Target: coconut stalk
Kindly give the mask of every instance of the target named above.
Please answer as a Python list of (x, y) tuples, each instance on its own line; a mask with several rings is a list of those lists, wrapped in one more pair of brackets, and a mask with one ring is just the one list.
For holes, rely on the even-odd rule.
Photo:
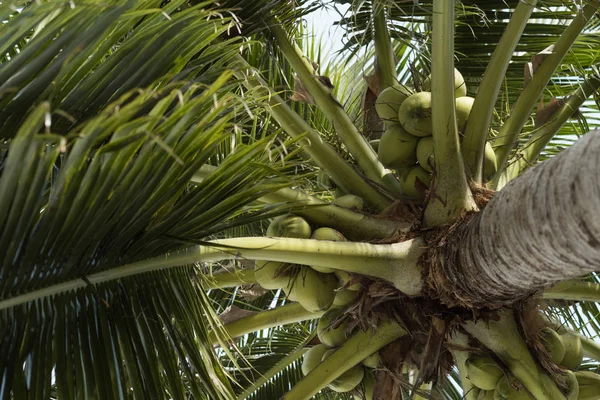
[(284, 395), (280, 400), (308, 400), (323, 388), (369, 356), (395, 340), (406, 334), (406, 331), (396, 322), (389, 320), (384, 320), (374, 330), (360, 331), (347, 340), (341, 347), (316, 367), (306, 376), (292, 388), (292, 390)]
[(205, 290), (213, 289), (219, 289), (251, 284), (255, 284), (256, 280), (253, 268), (246, 268), (244, 269), (237, 269), (222, 271), (206, 277), (207, 283), (203, 286)]
[(477, 400), (479, 389), (472, 384), (468, 377), (468, 372), (466, 366), (466, 361), (469, 356), (469, 352), (464, 350), (469, 348), (468, 338), (465, 334), (455, 331), (450, 338), (448, 342), (450, 346), (448, 347), (452, 354), (459, 372), (460, 378), (465, 400)]
[(211, 241), (161, 256), (124, 265), (90, 275), (54, 285), (0, 301), (0, 310), (12, 307), (41, 298), (85, 287), (89, 284), (97, 284), (138, 274), (174, 267), (198, 263), (241, 258), (253, 260), (269, 260), (297, 264), (318, 266), (383, 279), (389, 282), (407, 295), (419, 295), (424, 288), (422, 267), (417, 263), (427, 247), (420, 238), (392, 244), (378, 245), (365, 243), (339, 242), (304, 239), (257, 237), (244, 237)]
[[(308, 320), (320, 318), (325, 312), (310, 312), (305, 309), (298, 303), (292, 303), (261, 312), (234, 321), (223, 326), (223, 329), (232, 339), (249, 333), (282, 325)], [(220, 343), (214, 331), (210, 332), (208, 340), (214, 345)]]
[(383, 194), (372, 186), (347, 163), (322, 137), (295, 112), (290, 108), (280, 96), (276, 94), (260, 76), (241, 56), (237, 56), (235, 60), (236, 76), (247, 88), (255, 90), (267, 99), (269, 105), (268, 110), (286, 133), (294, 138), (300, 139), (303, 149), (317, 165), (323, 169), (328, 175), (343, 191), (360, 196), (372, 207), (381, 211), (391, 204), (391, 198)]
[(377, 155), (364, 136), (361, 135), (351, 119), (340, 104), (333, 96), (328, 88), (317, 79), (315, 72), (306, 60), (299, 49), (280, 25), (272, 25), (270, 29), (276, 40), (280, 50), (292, 67), (305, 87), (313, 98), (316, 104), (332, 122), (336, 133), (365, 173), (368, 178), (384, 187), (396, 197), (401, 197), (402, 193), (399, 182), (390, 170), (386, 169), (381, 163)]
[(387, 27), (387, 23), (385, 15), (386, 8), (383, 4), (375, 3), (373, 7), (373, 19), (374, 39), (376, 59), (379, 67), (380, 87), (380, 91), (397, 83), (396, 68), (395, 58), (390, 35)]
[(476, 183), (481, 184), (483, 177), (483, 165), (485, 145), (490, 128), (492, 117), (499, 92), (504, 80), (500, 78), (505, 76), (509, 63), (536, 4), (538, 0), (523, 0), (518, 3), (502, 36), (492, 55), (482, 79), (466, 126), (462, 144), (462, 150), (466, 165), (472, 178)]
[(587, 2), (556, 42), (552, 51), (545, 59), (534, 74), (531, 80), (523, 90), (515, 103), (509, 116), (500, 130), (497, 139), (495, 148), (498, 170), (492, 184), (499, 190), (498, 184), (506, 163), (512, 150), (516, 144), (519, 136), (525, 124), (531, 115), (531, 111), (557, 68), (581, 32), (597, 10), (600, 4), (599, 0), (593, 0)]
[(518, 152), (515, 161), (506, 168), (498, 180), (497, 188), (500, 188), (523, 172), (526, 169), (535, 163), (546, 146), (562, 127), (577, 111), (583, 104), (587, 98), (594, 94), (600, 87), (600, 78), (597, 76), (593, 76), (583, 82), (582, 84), (551, 117), (550, 121), (545, 124), (535, 131), (524, 146)]
[(487, 348), (492, 351), (535, 398), (539, 400), (564, 400), (565, 397), (552, 380), (536, 363), (531, 355), (527, 346), (520, 334), (516, 323), (512, 315), (508, 311), (500, 312), (500, 317), (498, 321), (493, 320), (476, 322), (470, 321), (463, 325), (466, 331), (472, 335)]
[(444, 225), (454, 220), (466, 211), (473, 211), (477, 208), (468, 185), (461, 153), (456, 118), (454, 72), (454, 0), (433, 0), (432, 67), (432, 111), (435, 166), (431, 191), (431, 195), (424, 214), (426, 225), (430, 227)]
[(600, 285), (595, 283), (575, 280), (568, 280), (560, 283), (544, 291), (542, 297), (546, 299), (556, 299), (578, 301), (585, 301), (600, 302)]
[[(259, 198), (259, 202), (267, 204), (286, 203), (295, 203), (294, 213), (319, 226), (325, 226), (333, 228), (341, 232), (350, 240), (368, 240), (388, 238), (400, 231), (406, 231), (409, 227), (408, 223), (377, 218), (364, 214), (355, 212), (349, 209), (333, 205), (295, 189), (283, 188)], [(218, 168), (210, 165), (205, 165), (190, 179), (194, 183), (199, 183)]]

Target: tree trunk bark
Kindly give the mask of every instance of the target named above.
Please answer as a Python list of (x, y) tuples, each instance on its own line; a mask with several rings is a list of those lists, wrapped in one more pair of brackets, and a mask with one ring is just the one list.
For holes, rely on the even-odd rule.
[(434, 280), (443, 302), (477, 308), (486, 307), (494, 308), (509, 304), (547, 286), (600, 269), (600, 129), (585, 135), (568, 150), (530, 169), (496, 194), (485, 209), (459, 228), (445, 251), (443, 262), (432, 266)]

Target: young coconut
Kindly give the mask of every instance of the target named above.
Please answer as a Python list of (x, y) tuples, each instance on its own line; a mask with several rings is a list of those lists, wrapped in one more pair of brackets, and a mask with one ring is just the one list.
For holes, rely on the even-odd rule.
[(589, 371), (580, 371), (574, 373), (575, 376), (578, 383), (579, 393), (578, 400), (596, 400), (600, 398), (600, 375)]
[(336, 293), (333, 304), (334, 307), (343, 307), (348, 305), (352, 303), (356, 298), (359, 292), (350, 290), (344, 289), (346, 290), (338, 290)]
[(468, 375), (469, 380), (477, 387), (484, 390), (494, 390), (503, 374), (502, 370), (498, 366), (496, 362), (491, 357), (482, 355), (472, 354), (466, 360), (465, 365)]
[(494, 176), (497, 171), (497, 162), (495, 153), (492, 147), (490, 142), (486, 142), (485, 148), (484, 159), (484, 169), (483, 174), (485, 178), (489, 180)]
[(459, 97), (455, 99), (456, 109), (457, 124), (459, 132), (464, 132), (466, 125), (468, 119), (475, 100), (474, 98), (466, 96), (462, 96), (464, 97)]
[(338, 310), (330, 310), (323, 315), (318, 321), (317, 326), (317, 336), (322, 343), (330, 347), (338, 347), (346, 341), (346, 331), (348, 327), (347, 321), (342, 322), (336, 329), (331, 326), (332, 322), (339, 314)]
[(310, 238), (312, 231), (307, 221), (300, 217), (292, 215), (283, 215), (274, 219), (269, 226), (267, 230), (267, 236), (272, 237), (278, 237), (297, 238), (306, 239)]
[(559, 365), (565, 354), (565, 347), (560, 336), (557, 332), (550, 328), (545, 328), (541, 330), (543, 343), (550, 355), (553, 362)]
[(294, 280), (291, 280), (284, 290), (290, 299), (299, 303), (308, 311), (315, 312), (327, 310), (332, 306), (338, 282), (334, 275), (330, 274), (324, 274), (317, 272), (306, 266), (302, 266), (299, 273)]
[(412, 167), (404, 172), (400, 179), (400, 184), (402, 191), (402, 193), (406, 196), (414, 198), (424, 198), (423, 193), (417, 189), (417, 179), (427, 187), (430, 187), (431, 180), (431, 176), (426, 170), (421, 167), (417, 165), (417, 166)]
[(322, 360), (324, 355), (329, 349), (326, 345), (322, 344), (317, 344), (319, 345), (314, 346), (305, 353), (304, 356), (303, 362), (301, 367), (303, 375), (307, 375), (310, 371), (320, 364)]
[(477, 400), (494, 400), (494, 391), (492, 390), (487, 391), (485, 390), (481, 390), (478, 395)]
[(419, 92), (408, 97), (401, 105), (398, 112), (398, 118), (403, 128), (409, 133), (415, 136), (420, 137), (431, 136), (433, 130), (431, 108), (431, 92)]
[(360, 290), (361, 286), (360, 283), (356, 283), (351, 285), (347, 287), (346, 286), (353, 278), (353, 276), (348, 273), (344, 271), (336, 271), (335, 274), (338, 278), (340, 282), (340, 287), (342, 287), (345, 289), (352, 291), (356, 291)]
[(420, 166), (429, 173), (433, 172), (434, 159), (433, 142), (433, 137), (429, 136), (430, 137), (424, 137), (419, 140), (416, 151), (417, 159)]
[[(456, 98), (466, 96), (467, 90), (466, 84), (464, 78), (460, 72), (455, 68), (454, 71), (455, 95)], [(431, 74), (424, 82), (423, 86), (425, 91), (431, 91)]]
[(386, 168), (397, 169), (416, 163), (415, 152), (419, 139), (405, 131), (400, 125), (395, 125), (387, 128), (381, 138), (378, 150), (378, 154), (381, 162)]
[(377, 368), (379, 364), (380, 360), (380, 358), (378, 352), (376, 352), (371, 355), (363, 360), (362, 363), (365, 367), (372, 368)]
[(506, 376), (503, 376), (499, 381), (494, 391), (494, 400), (533, 400), (528, 391), (524, 387), (520, 390), (515, 389), (511, 384)]
[[(345, 208), (359, 211), (364, 208), (364, 201), (361, 197), (351, 194), (338, 197), (333, 200), (332, 204)], [(329, 239), (322, 239), (325, 240), (331, 240)]]
[(565, 333), (560, 335), (565, 348), (565, 354), (563, 358), (559, 364), (571, 370), (576, 370), (582, 362), (583, 358), (582, 345), (579, 336), (569, 333)]
[(256, 281), (264, 288), (269, 290), (274, 289), (284, 288), (288, 283), (291, 277), (284, 273), (285, 269), (285, 263), (264, 260), (256, 261), (255, 268), (254, 267)]
[(395, 85), (387, 88), (382, 91), (377, 98), (375, 105), (376, 111), (380, 119), (384, 121), (387, 124), (398, 123), (398, 109), (405, 99), (413, 93), (406, 87), (399, 85)]
[[(347, 239), (338, 231), (334, 229), (326, 227), (322, 227), (315, 230), (311, 238), (316, 240), (339, 241), (347, 241)], [(323, 273), (333, 273), (335, 270), (327, 267), (311, 266), (314, 270)], [(351, 194), (347, 196), (352, 196)]]
[[(346, 392), (352, 390), (359, 385), (362, 380), (364, 376), (364, 368), (360, 364), (353, 367), (349, 370), (344, 373), (328, 385), (329, 388), (339, 393)], [(322, 359), (323, 361), (336, 351), (336, 349), (332, 349), (325, 352)]]

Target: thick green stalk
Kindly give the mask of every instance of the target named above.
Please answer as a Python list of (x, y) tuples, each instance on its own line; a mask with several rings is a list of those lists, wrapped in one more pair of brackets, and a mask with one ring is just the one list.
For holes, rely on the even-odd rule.
[(281, 400), (308, 400), (323, 388), (366, 358), (386, 345), (406, 334), (406, 331), (397, 323), (390, 320), (380, 322), (382, 323), (374, 330), (364, 331), (360, 331), (353, 336), (348, 340), (336, 351), (315, 368), (303, 379), (292, 388), (292, 390), (282, 397)]
[(512, 315), (505, 310), (498, 321), (492, 320), (485, 322), (481, 320), (477, 322), (470, 321), (463, 325), (466, 331), (472, 335), (497, 356), (533, 396), (538, 400), (565, 400), (565, 397), (541, 368), (536, 363), (531, 355), (527, 346), (521, 337), (516, 323)]
[(303, 138), (301, 142), (304, 150), (317, 165), (323, 169), (340, 188), (346, 192), (360, 196), (370, 205), (376, 209), (383, 210), (392, 203), (391, 198), (384, 195), (367, 182), (327, 143), (323, 139), (318, 132), (313, 129), (276, 94), (252, 67), (239, 55), (236, 59), (236, 77), (241, 80), (247, 88), (255, 90), (268, 99), (269, 111), (285, 132), (293, 138)]
[[(388, 238), (401, 231), (406, 231), (409, 227), (408, 223), (377, 218), (355, 212), (345, 208), (333, 205), (295, 189), (284, 188), (261, 197), (258, 201), (266, 204), (283, 203), (295, 203), (298, 207), (292, 212), (305, 218), (316, 225), (330, 227), (338, 230), (344, 234), (348, 239), (358, 241)], [(198, 183), (215, 170), (214, 166), (204, 165), (192, 178), (192, 182)]]
[(291, 65), (301, 81), (313, 98), (316, 104), (332, 122), (336, 133), (363, 170), (368, 178), (381, 185), (398, 198), (402, 195), (399, 182), (390, 170), (386, 169), (381, 163), (376, 153), (369, 144), (365, 137), (361, 135), (351, 119), (339, 103), (332, 95), (328, 88), (316, 78), (313, 70), (307, 66), (306, 60), (297, 47), (288, 36), (284, 29), (278, 25), (273, 25), (270, 29), (278, 44), (280, 50)]
[(466, 361), (469, 356), (469, 352), (461, 350), (469, 348), (468, 337), (462, 333), (455, 331), (449, 339), (449, 344), (451, 345), (450, 350), (455, 360), (461, 380), (461, 385), (463, 389), (465, 400), (477, 400), (479, 389), (472, 384), (468, 377), (468, 372), (466, 368)]
[[(306, 310), (298, 303), (292, 303), (268, 310), (259, 312), (256, 314), (245, 317), (224, 325), (224, 329), (231, 338), (242, 336), (246, 334), (274, 327), (312, 319), (320, 318), (325, 312), (310, 312)], [(209, 335), (209, 340), (213, 345), (219, 342), (213, 331)]]
[(600, 285), (595, 283), (575, 280), (568, 280), (560, 283), (544, 291), (541, 297), (548, 299), (555, 299), (579, 301), (585, 301), (600, 302)]
[(460, 147), (456, 120), (454, 74), (454, 0), (434, 0), (433, 7), (432, 68), (432, 109), (435, 168), (432, 189), (433, 194), (430, 199), (425, 212), (425, 222), (427, 226), (440, 226), (450, 222), (458, 217), (466, 211), (476, 210), (476, 207), (466, 177)]
[(484, 151), (493, 113), (499, 92), (510, 61), (527, 23), (538, 0), (523, 0), (518, 3), (501, 38), (492, 55), (480, 84), (470, 116), (467, 122), (462, 144), (462, 148), (464, 159), (473, 180), (480, 185), (482, 181)]
[(254, 269), (250, 268), (243, 269), (234, 269), (230, 271), (221, 271), (213, 275), (207, 276), (207, 284), (204, 285), (204, 289), (217, 289), (252, 284), (256, 283), (256, 279), (254, 273)]
[(377, 245), (365, 243), (324, 241), (319, 240), (303, 239), (256, 237), (242, 237), (208, 242), (204, 245), (194, 246), (157, 257), (121, 266), (87, 276), (85, 281), (81, 279), (75, 279), (0, 301), (0, 310), (11, 307), (41, 298), (84, 287), (89, 284), (97, 284), (125, 277), (167, 268), (197, 263), (240, 258), (255, 260), (268, 260), (318, 266), (380, 278), (389, 282), (401, 291), (409, 295), (419, 295), (423, 289), (422, 268), (417, 262), (426, 248), (422, 239), (418, 238), (393, 244)]
[(375, 3), (373, 12), (374, 16), (374, 40), (376, 57), (379, 68), (380, 84), (380, 90), (382, 90), (397, 83), (397, 77), (394, 52), (386, 21), (385, 13), (386, 9), (384, 5), (379, 3)]
[(551, 120), (535, 131), (527, 142), (517, 154), (515, 161), (508, 166), (499, 178), (495, 189), (499, 190), (511, 180), (515, 178), (535, 162), (546, 146), (562, 127), (584, 103), (587, 98), (595, 93), (600, 87), (600, 78), (597, 76), (592, 76), (583, 83), (573, 94), (569, 96), (564, 105), (559, 108), (551, 117)]
[(556, 42), (552, 53), (548, 55), (534, 74), (531, 80), (523, 90), (514, 105), (510, 115), (500, 130), (495, 146), (498, 169), (493, 185), (497, 184), (510, 154), (517, 142), (520, 134), (525, 124), (531, 115), (531, 111), (557, 68), (587, 23), (593, 16), (600, 4), (597, 0), (587, 2)]

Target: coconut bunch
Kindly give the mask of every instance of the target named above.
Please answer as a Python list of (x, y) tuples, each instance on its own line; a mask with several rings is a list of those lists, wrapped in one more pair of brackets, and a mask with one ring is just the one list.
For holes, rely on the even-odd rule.
[[(383, 90), (379, 95), (376, 101), (376, 111), (380, 119), (384, 121), (385, 131), (378, 144), (378, 154), (382, 164), (388, 168), (396, 170), (400, 176), (401, 189), (406, 196), (414, 198), (423, 198), (424, 188), (430, 186), (434, 163), (433, 149), (432, 96), (430, 91), (431, 87), (431, 77), (427, 77), (423, 85), (423, 91), (415, 92), (406, 86), (398, 85), (391, 86)], [(464, 132), (475, 99), (467, 96), (467, 89), (464, 78), (459, 71), (455, 69), (455, 90), (457, 125), (460, 132)], [(487, 141), (485, 149), (484, 172), (485, 178), (490, 179), (496, 172), (496, 157), (491, 144)]]
[[(565, 375), (569, 393), (566, 399), (573, 400), (600, 400), (600, 375), (587, 371), (576, 371), (583, 359), (582, 345), (579, 337), (568, 332), (561, 334), (550, 328), (544, 328), (542, 332), (544, 345), (553, 362), (559, 366)], [(490, 355), (470, 354), (465, 363), (465, 368), (467, 372), (467, 378), (478, 390), (477, 400), (528, 400), (532, 398), (528, 392), (524, 389), (519, 390), (520, 386), (514, 377), (506, 375), (507, 368), (503, 368)]]

